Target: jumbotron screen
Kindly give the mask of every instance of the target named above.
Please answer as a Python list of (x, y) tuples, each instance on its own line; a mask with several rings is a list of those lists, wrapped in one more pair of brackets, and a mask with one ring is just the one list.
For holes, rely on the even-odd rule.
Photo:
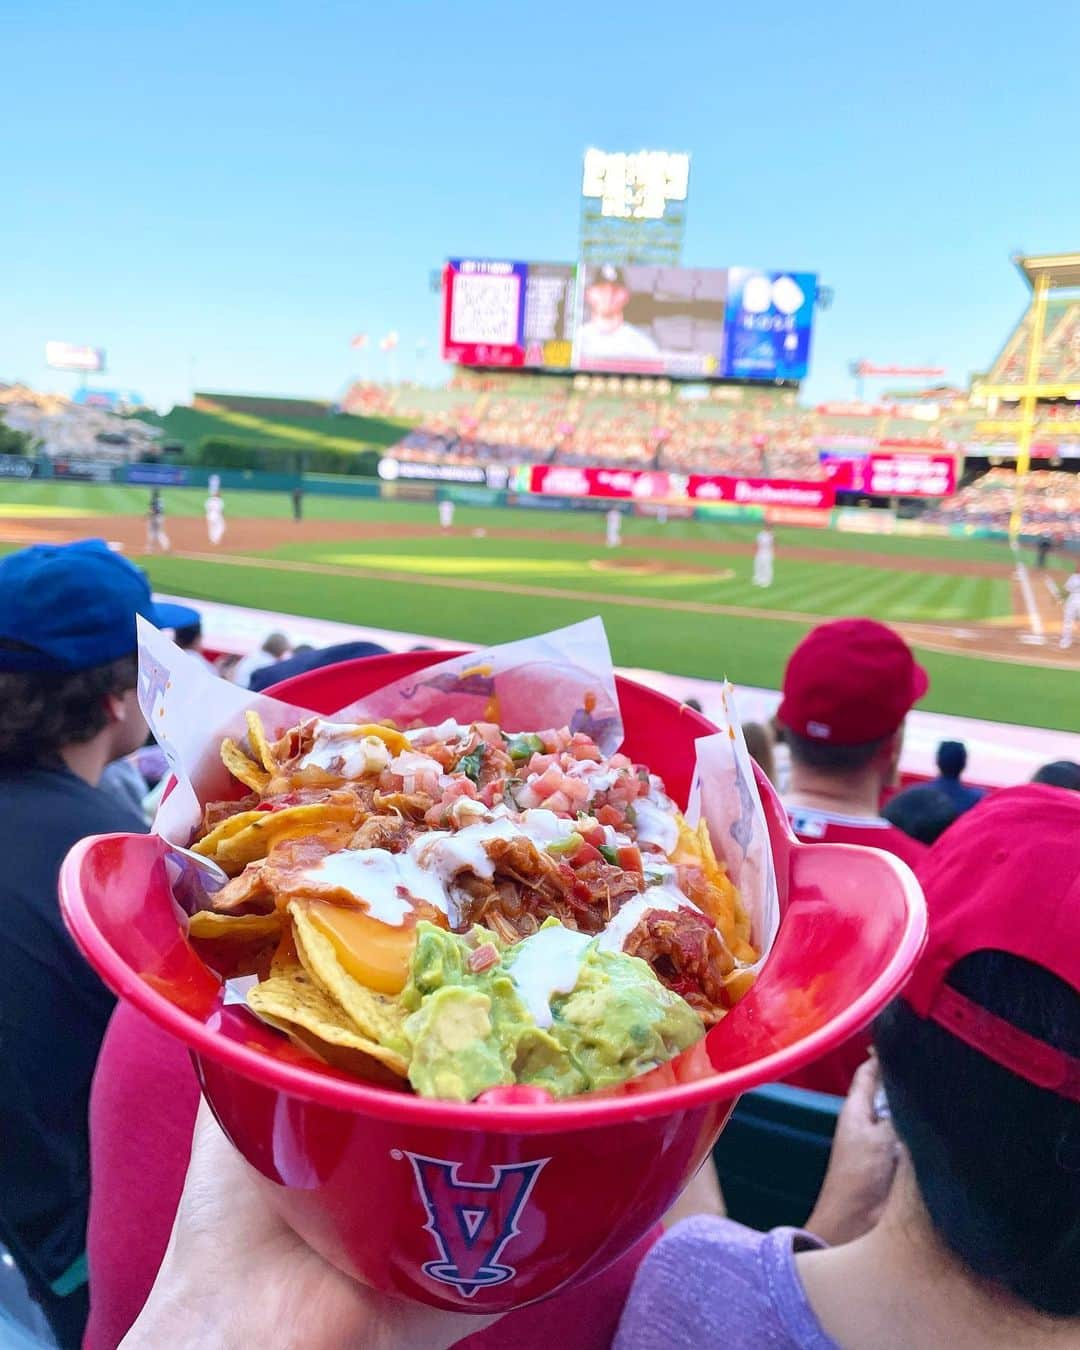
[(817, 275), (802, 272), (767, 272), (744, 268), (688, 269), (646, 264), (623, 266), (451, 259), (444, 269), (443, 359), (469, 366), (664, 376), (693, 379), (726, 378), (794, 381), (807, 374)]

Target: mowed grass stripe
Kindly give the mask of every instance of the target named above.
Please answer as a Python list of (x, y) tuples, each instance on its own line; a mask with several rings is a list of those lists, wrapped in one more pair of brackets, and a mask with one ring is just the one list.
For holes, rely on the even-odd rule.
[[(790, 650), (819, 617), (760, 612), (756, 618), (740, 607), (700, 606), (709, 613), (689, 613), (663, 602), (620, 604), (617, 597), (598, 604), (576, 592), (559, 599), (482, 587), (476, 591), (460, 587), (457, 599), (423, 579), (389, 580), (383, 572), (369, 579), (344, 568), (322, 575), (297, 567), (276, 570), (272, 560), (253, 559), (223, 566), (221, 557), (200, 560), (171, 557), (145, 560), (156, 588), (171, 593), (244, 606), (253, 604), (290, 613), (488, 645), (543, 632), (602, 612), (617, 663), (715, 679), (726, 675), (745, 684), (777, 688)], [(1013, 664), (935, 650), (932, 632), (908, 631), (931, 675), (931, 690), (921, 706), (931, 710), (1080, 732), (1080, 707), (1075, 699), (1075, 671), (1056, 668), (1036, 656)]]
[(734, 615), (785, 620), (812, 625), (820, 619), (820, 614), (774, 610), (737, 605), (584, 589), (543, 586), (419, 572), (401, 572), (388, 568), (358, 567), (270, 557), (262, 555), (181, 553), (170, 555), (175, 559), (223, 566), (232, 566), (409, 584), (458, 591), (463, 590), (609, 605), (616, 605), (699, 614)]

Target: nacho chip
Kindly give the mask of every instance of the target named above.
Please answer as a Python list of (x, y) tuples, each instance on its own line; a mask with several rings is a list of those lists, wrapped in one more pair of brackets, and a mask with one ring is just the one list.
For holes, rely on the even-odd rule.
[(672, 864), (700, 868), (705, 885), (690, 887), (691, 897), (698, 906), (713, 919), (733, 955), (740, 961), (756, 961), (758, 954), (750, 944), (750, 920), (723, 863), (716, 858), (706, 820), (702, 818), (695, 830), (678, 814), (678, 843), (669, 857)]
[(264, 792), (271, 776), (250, 758), (233, 738), (226, 738), (222, 741), (220, 753), (222, 762), (231, 775), (254, 791), (260, 793)]
[(326, 802), (289, 807), (282, 810), (246, 813), (250, 818), (240, 828), (221, 835), (212, 851), (206, 847), (213, 835), (194, 846), (198, 852), (210, 857), (231, 876), (237, 874), (248, 863), (265, 858), (274, 845), (289, 839), (318, 838), (334, 848), (345, 847), (354, 832), (358, 805), (353, 802), (332, 803)]
[(280, 914), (239, 916), (200, 911), (190, 917), (188, 924), (188, 937), (200, 958), (223, 979), (252, 974), (263, 976), (270, 971), (272, 958), (281, 941), (283, 920)]
[(397, 998), (375, 992), (354, 979), (342, 966), (332, 942), (315, 928), (302, 903), (292, 901), (287, 908), (293, 922), (293, 936), (299, 958), (308, 974), (343, 1010), (358, 1032), (385, 1047), (407, 1054), (409, 1044), (402, 1030), (406, 1012)]
[(271, 939), (276, 942), (280, 936), (283, 923), (282, 918), (277, 912), (266, 915), (233, 915), (204, 910), (191, 915), (188, 921), (188, 934), (190, 938), (201, 940), (234, 939)]
[(269, 775), (273, 776), (279, 773), (280, 769), (276, 761), (259, 714), (253, 710), (248, 710), (245, 715), (248, 728), (248, 738), (249, 744), (256, 758)]
[(221, 843), (237, 834), (264, 816), (265, 812), (251, 810), (238, 813), (222, 821), (204, 837), (190, 846), (193, 851), (211, 858), (215, 856), (218, 848)]
[(405, 1078), (409, 1064), (404, 1055), (359, 1033), (339, 1006), (300, 965), (280, 971), (248, 992), (247, 1004), (264, 1022), (284, 1032), (305, 1049), (327, 1062), (363, 1078), (380, 1080), (388, 1069), (396, 1078)]

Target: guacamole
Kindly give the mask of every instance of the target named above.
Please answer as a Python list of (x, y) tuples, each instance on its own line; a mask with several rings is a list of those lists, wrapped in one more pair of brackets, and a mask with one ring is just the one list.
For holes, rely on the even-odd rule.
[(662, 985), (644, 960), (598, 949), (596, 942), (549, 919), (537, 934), (507, 948), (482, 927), (457, 935), (421, 921), (409, 979), (401, 997), (409, 1013), (403, 1028), (412, 1050), (408, 1080), (420, 1095), (469, 1101), (490, 1087), (520, 1083), (545, 1087), (558, 1098), (618, 1083), (669, 1060), (703, 1036), (703, 1025), (688, 1003)]

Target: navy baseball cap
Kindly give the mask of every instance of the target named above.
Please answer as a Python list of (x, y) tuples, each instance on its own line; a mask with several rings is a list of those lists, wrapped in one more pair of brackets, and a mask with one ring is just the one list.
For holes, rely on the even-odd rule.
[[(136, 651), (136, 615), (140, 615), (159, 628), (185, 627), (199, 620), (198, 612), (185, 606), (155, 603), (145, 573), (99, 539), (60, 545), (36, 545), (0, 558), (0, 672), (73, 672), (103, 665)], [(5, 650), (2, 641), (18, 642), (30, 650)]]

